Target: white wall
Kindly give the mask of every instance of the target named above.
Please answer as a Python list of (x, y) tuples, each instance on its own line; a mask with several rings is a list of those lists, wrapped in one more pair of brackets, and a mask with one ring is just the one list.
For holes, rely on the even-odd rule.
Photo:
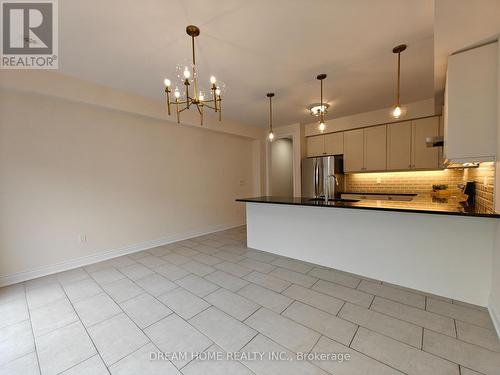
[(281, 138), (271, 143), (271, 185), (272, 195), (277, 196), (293, 196), (293, 140), (286, 138)]
[[(132, 107), (144, 109), (143, 113), (131, 113), (92, 103), (24, 91), (22, 81), (13, 87), (0, 87), (0, 284), (20, 280), (114, 254), (109, 251), (135, 249), (224, 227), (244, 224), (245, 207), (233, 200), (239, 197), (260, 195), (259, 183), (254, 183), (260, 162), (258, 141), (248, 137), (254, 130), (225, 122), (223, 126), (236, 134), (240, 128), (245, 137), (174, 123), (149, 114), (156, 104), (152, 102), (149, 108), (131, 95), (107, 91), (111, 95), (118, 95)], [(85, 91), (90, 87), (98, 96), (101, 90), (86, 83), (72, 82), (74, 92)], [(87, 242), (78, 242), (81, 233), (86, 233)], [(255, 133), (260, 139), (264, 132), (258, 129)], [(52, 84), (61, 83), (55, 75)]]

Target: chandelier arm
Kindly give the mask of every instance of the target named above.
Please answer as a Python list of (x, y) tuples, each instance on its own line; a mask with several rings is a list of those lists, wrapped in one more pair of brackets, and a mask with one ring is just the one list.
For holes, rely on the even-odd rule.
[(211, 109), (215, 110), (215, 107), (212, 106), (208, 104), (203, 103), (205, 104), (203, 105)]

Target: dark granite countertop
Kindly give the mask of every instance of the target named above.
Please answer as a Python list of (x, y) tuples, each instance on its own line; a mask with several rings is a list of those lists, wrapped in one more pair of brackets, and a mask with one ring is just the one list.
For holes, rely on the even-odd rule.
[(401, 193), (383, 192), (341, 192), (341, 194), (345, 194), (364, 195), (380, 195), (401, 196), (417, 196), (417, 194), (415, 193)]
[(278, 204), (308, 206), (316, 207), (337, 208), (358, 209), (418, 213), (477, 217), (492, 218), (500, 218), (500, 214), (479, 212), (473, 207), (466, 207), (462, 204), (454, 200), (442, 200), (424, 199), (409, 201), (366, 200), (352, 201), (331, 201), (327, 203), (323, 200), (314, 200), (304, 197), (291, 197), (263, 196), (259, 197), (235, 199), (240, 202)]

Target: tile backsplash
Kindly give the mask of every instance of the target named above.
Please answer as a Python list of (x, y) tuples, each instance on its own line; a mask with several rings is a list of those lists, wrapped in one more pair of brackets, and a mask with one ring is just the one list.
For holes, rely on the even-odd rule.
[(435, 171), (388, 172), (378, 173), (367, 173), (345, 174), (345, 192), (363, 192), (416, 193), (420, 199), (426, 199), (431, 197), (432, 189), (432, 185), (439, 184), (447, 184), (452, 193), (459, 193), (458, 185), (468, 181), (474, 181), (476, 188), (476, 206), (482, 212), (493, 212), (494, 208), (494, 163), (481, 163), (480, 168), (463, 169), (451, 169)]

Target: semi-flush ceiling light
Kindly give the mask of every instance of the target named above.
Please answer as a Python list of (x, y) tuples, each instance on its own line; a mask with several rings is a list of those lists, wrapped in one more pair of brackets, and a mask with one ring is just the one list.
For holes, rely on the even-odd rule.
[(274, 138), (274, 135), (272, 125), (272, 96), (273, 98), (275, 94), (273, 93), (267, 93), (267, 95), (266, 95), (269, 99), (269, 127), (268, 140), (272, 142)]
[[(180, 123), (180, 113), (188, 109), (195, 105), (200, 115), (200, 122), (203, 126), (203, 120), (204, 106), (212, 109), (219, 114), (219, 121), (221, 121), (221, 95), (224, 85), (218, 82), (213, 74), (209, 79), (210, 83), (211, 98), (206, 100), (204, 92), (197, 87), (197, 78), (195, 54), (195, 37), (200, 36), (200, 29), (196, 26), (190, 25), (186, 27), (186, 33), (191, 37), (192, 45), (192, 63), (185, 63), (177, 66), (178, 77), (180, 81), (180, 87), (185, 86), (183, 95), (177, 85), (174, 90), (174, 96), (175, 100), (173, 102), (176, 106), (177, 122)], [(164, 81), (167, 103), (168, 115), (171, 115), (171, 100), (170, 95), (172, 92), (170, 79), (165, 79)], [(192, 86), (192, 92), (190, 92), (190, 86)]]
[(325, 103), (324, 102), (322, 106), (320, 103), (317, 103), (310, 105), (309, 108), (311, 115), (318, 117), (322, 111), (324, 115), (325, 114), (328, 112), (329, 104)]
[(323, 99), (323, 80), (328, 76), (325, 74), (321, 74), (317, 76), (317, 79), (320, 80), (320, 99), (321, 97), (320, 104), (320, 109), (325, 108), (325, 110), (323, 111), (319, 110), (319, 123), (318, 128), (322, 133), (325, 129), (324, 119), (324, 115), (326, 112), (326, 108), (324, 106)]
[(398, 60), (397, 82), (397, 87), (396, 104), (391, 113), (393, 118), (397, 119), (401, 117), (403, 111), (402, 110), (400, 103), (400, 57), (402, 52), (406, 50), (407, 46), (406, 44), (402, 44), (393, 48), (393, 53), (398, 55), (396, 56), (398, 56), (397, 62)]

